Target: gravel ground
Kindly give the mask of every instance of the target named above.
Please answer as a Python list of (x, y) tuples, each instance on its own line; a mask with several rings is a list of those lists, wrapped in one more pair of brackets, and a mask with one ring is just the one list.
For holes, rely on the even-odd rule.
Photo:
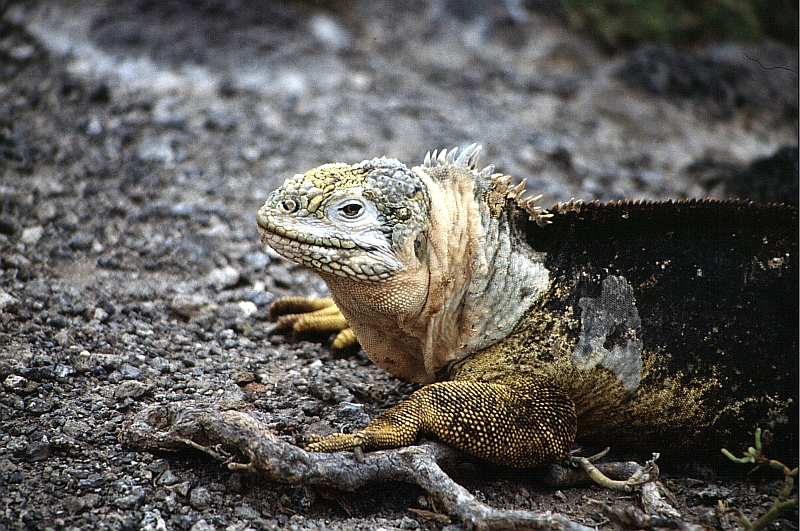
[[(116, 436), (124, 420), (147, 404), (188, 400), (239, 400), (272, 415), (275, 433), (297, 443), (307, 434), (359, 429), (375, 413), (407, 396), (414, 388), (372, 367), (362, 352), (335, 358), (326, 344), (273, 336), (265, 314), (275, 296), (325, 294), (320, 279), (282, 259), (259, 244), (254, 215), (271, 190), (292, 174), (332, 160), (351, 162), (386, 154), (415, 164), (431, 149), (481, 142), (487, 163), (528, 182), (528, 187), (553, 200), (729, 196), (797, 202), (798, 50), (774, 43), (683, 51), (649, 45), (610, 56), (545, 12), (509, 10), (503, 2), (474, 2), (477, 16), (440, 1), (240, 2), (235, 1), (99, 2), (61, 0), (0, 5), (0, 529), (228, 530), (313, 529), (459, 529), (458, 525), (423, 518), (407, 508), (434, 509), (414, 486), (379, 484), (350, 495), (279, 485), (226, 469), (198, 453), (152, 455), (121, 446)], [(688, 520), (712, 527), (735, 528), (734, 516), (717, 514), (720, 499), (754, 517), (765, 510), (782, 486), (775, 474), (719, 476), (708, 463), (662, 466), (677, 508)], [(482, 500), (496, 507), (557, 510), (584, 524), (615, 529), (591, 509), (588, 498), (624, 506), (633, 500), (595, 487), (555, 490), (541, 486), (526, 473), (466, 462), (451, 473)], [(797, 514), (773, 524), (772, 529), (797, 529)]]

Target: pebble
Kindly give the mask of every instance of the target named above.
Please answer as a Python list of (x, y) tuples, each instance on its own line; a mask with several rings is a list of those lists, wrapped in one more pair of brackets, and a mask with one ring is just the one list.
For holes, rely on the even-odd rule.
[(235, 507), (234, 511), (234, 515), (240, 518), (248, 520), (252, 520), (260, 517), (260, 512), (248, 505), (243, 505)]
[(261, 290), (255, 290), (255, 289), (248, 292), (245, 296), (245, 300), (254, 303), (258, 308), (267, 306), (275, 299), (275, 295), (271, 293)]
[(41, 280), (30, 280), (25, 286), (24, 290), (27, 295), (39, 301), (46, 301), (51, 295), (51, 290), (50, 285), (47, 281)]
[(716, 505), (721, 500), (729, 501), (729, 503), (734, 501), (733, 493), (730, 489), (723, 487), (712, 485), (692, 495), (690, 499), (697, 505), (702, 505), (709, 506)]
[(206, 277), (206, 285), (214, 288), (218, 290), (234, 287), (240, 281), (240, 271), (230, 266), (225, 266), (225, 267), (212, 270)]
[(191, 488), (191, 481), (185, 481), (174, 485), (173, 490), (180, 495), (184, 497), (188, 496)]
[(245, 318), (249, 317), (257, 312), (257, 306), (254, 302), (248, 301), (241, 301), (237, 304), (242, 314)]
[(172, 146), (174, 136), (166, 134), (158, 137), (148, 136), (142, 140), (137, 147), (137, 155), (143, 161), (172, 163), (175, 160), (176, 154)]
[(348, 402), (341, 402), (338, 406), (335, 411), (336, 418), (340, 420), (357, 422), (362, 420), (367, 416), (365, 413), (363, 404), (359, 404)]
[(200, 294), (182, 295), (182, 294), (174, 297), (169, 305), (170, 309), (182, 317), (190, 319), (198, 315), (210, 304), (210, 300), (206, 297)]
[(26, 227), (22, 232), (20, 239), (21, 242), (27, 245), (33, 245), (39, 242), (44, 233), (44, 227), (40, 225), (30, 227)]
[(25, 408), (28, 412), (39, 415), (51, 411), (54, 405), (49, 401), (45, 400), (41, 398), (36, 397), (30, 399), (26, 404)]
[(191, 490), (189, 497), (189, 504), (196, 509), (200, 510), (204, 509), (210, 505), (212, 500), (210, 492), (204, 487), (197, 487)]
[(78, 487), (82, 489), (94, 489), (103, 486), (106, 482), (104, 478), (100, 475), (95, 473), (89, 475), (83, 479), (79, 479), (78, 483)]
[(3, 386), (7, 389), (13, 391), (22, 391), (26, 388), (28, 384), (28, 380), (21, 376), (13, 374), (9, 374), (3, 382)]
[(9, 56), (13, 59), (19, 61), (26, 61), (30, 60), (33, 56), (35, 52), (35, 46), (28, 44), (21, 44), (13, 47), (9, 52)]
[(75, 374), (77, 372), (73, 366), (60, 363), (57, 364), (54, 372), (57, 379), (64, 379)]
[(167, 486), (174, 485), (179, 482), (180, 479), (172, 470), (168, 469), (163, 472), (156, 482), (157, 486)]
[(17, 299), (4, 291), (0, 290), (0, 312), (4, 311), (17, 301)]
[(312, 16), (310, 20), (310, 27), (313, 34), (320, 42), (333, 51), (341, 51), (350, 47), (352, 40), (350, 33), (333, 17), (322, 13), (319, 13)]
[(208, 523), (205, 519), (201, 519), (193, 524), (189, 531), (216, 531), (216, 528), (212, 525)]
[(119, 370), (122, 380), (136, 380), (141, 378), (143, 374), (142, 370), (136, 367), (126, 363), (122, 365)]
[(141, 382), (132, 379), (125, 381), (118, 385), (114, 393), (115, 398), (120, 399), (131, 398), (135, 399), (140, 397), (152, 390), (152, 386)]
[(25, 453), (26, 455), (26, 460), (30, 462), (39, 461), (49, 458), (51, 453), (49, 440), (44, 440), (31, 442), (26, 449)]
[(67, 435), (71, 437), (79, 437), (85, 434), (91, 430), (91, 427), (85, 422), (77, 420), (70, 419), (65, 421), (64, 425), (62, 427), (62, 432)]
[(409, 529), (411, 530), (418, 529), (420, 526), (418, 522), (412, 518), (405, 516), (401, 520), (399, 525), (400, 529)]
[(22, 226), (17, 218), (9, 214), (2, 214), (0, 217), (0, 234), (4, 234), (10, 236), (12, 236), (22, 230)]
[(131, 494), (114, 499), (114, 504), (121, 509), (133, 509), (140, 505), (145, 499), (145, 490), (141, 487), (136, 486), (131, 489)]
[(90, 234), (83, 232), (77, 232), (69, 239), (68, 243), (69, 247), (75, 250), (87, 250), (91, 248), (94, 241), (94, 236)]
[(140, 523), (140, 529), (143, 531), (167, 531), (168, 529), (167, 525), (159, 510), (154, 508), (152, 511), (146, 511)]

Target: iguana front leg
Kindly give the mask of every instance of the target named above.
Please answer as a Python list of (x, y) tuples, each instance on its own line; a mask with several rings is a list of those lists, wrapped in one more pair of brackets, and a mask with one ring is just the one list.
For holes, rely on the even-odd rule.
[(421, 435), (431, 435), (454, 447), (497, 464), (518, 467), (532, 467), (559, 461), (568, 455), (576, 433), (576, 417), (574, 404), (562, 390), (544, 379), (522, 378), (512, 384), (491, 383), (464, 381), (450, 381), (431, 384), (416, 391), (405, 401), (378, 416), (363, 430), (355, 434), (336, 434), (312, 441), (306, 448), (311, 451), (332, 452), (358, 449), (369, 450), (384, 449), (414, 444)]
[(337, 333), (332, 345), (335, 350), (344, 350), (357, 345), (358, 341), (346, 320), (331, 298), (282, 297), (272, 303), (268, 317), (270, 321), (276, 322), (278, 330), (291, 330), (295, 336), (311, 333)]

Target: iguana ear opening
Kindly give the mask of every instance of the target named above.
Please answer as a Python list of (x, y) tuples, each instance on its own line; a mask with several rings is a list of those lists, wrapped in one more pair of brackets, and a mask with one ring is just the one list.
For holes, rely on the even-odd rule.
[(421, 264), (427, 261), (427, 239), (424, 232), (420, 232), (416, 237), (414, 243), (414, 249), (415, 255), (420, 264)]

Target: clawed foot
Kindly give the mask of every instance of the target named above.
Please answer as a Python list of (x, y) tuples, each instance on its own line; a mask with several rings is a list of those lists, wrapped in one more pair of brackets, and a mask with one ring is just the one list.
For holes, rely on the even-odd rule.
[(276, 323), (276, 330), (283, 331), (291, 330), (294, 337), (301, 337), (305, 335), (316, 333), (337, 333), (332, 345), (335, 350), (346, 350), (359, 344), (356, 337), (346, 320), (331, 298), (316, 299), (301, 297), (283, 297), (273, 302), (269, 314), (269, 320)]
[(358, 462), (364, 462), (363, 446), (365, 441), (361, 433), (349, 434), (336, 433), (325, 437), (314, 435), (308, 436), (308, 443), (305, 447), (306, 450), (312, 452), (323, 452), (328, 453), (342, 451), (353, 451)]

